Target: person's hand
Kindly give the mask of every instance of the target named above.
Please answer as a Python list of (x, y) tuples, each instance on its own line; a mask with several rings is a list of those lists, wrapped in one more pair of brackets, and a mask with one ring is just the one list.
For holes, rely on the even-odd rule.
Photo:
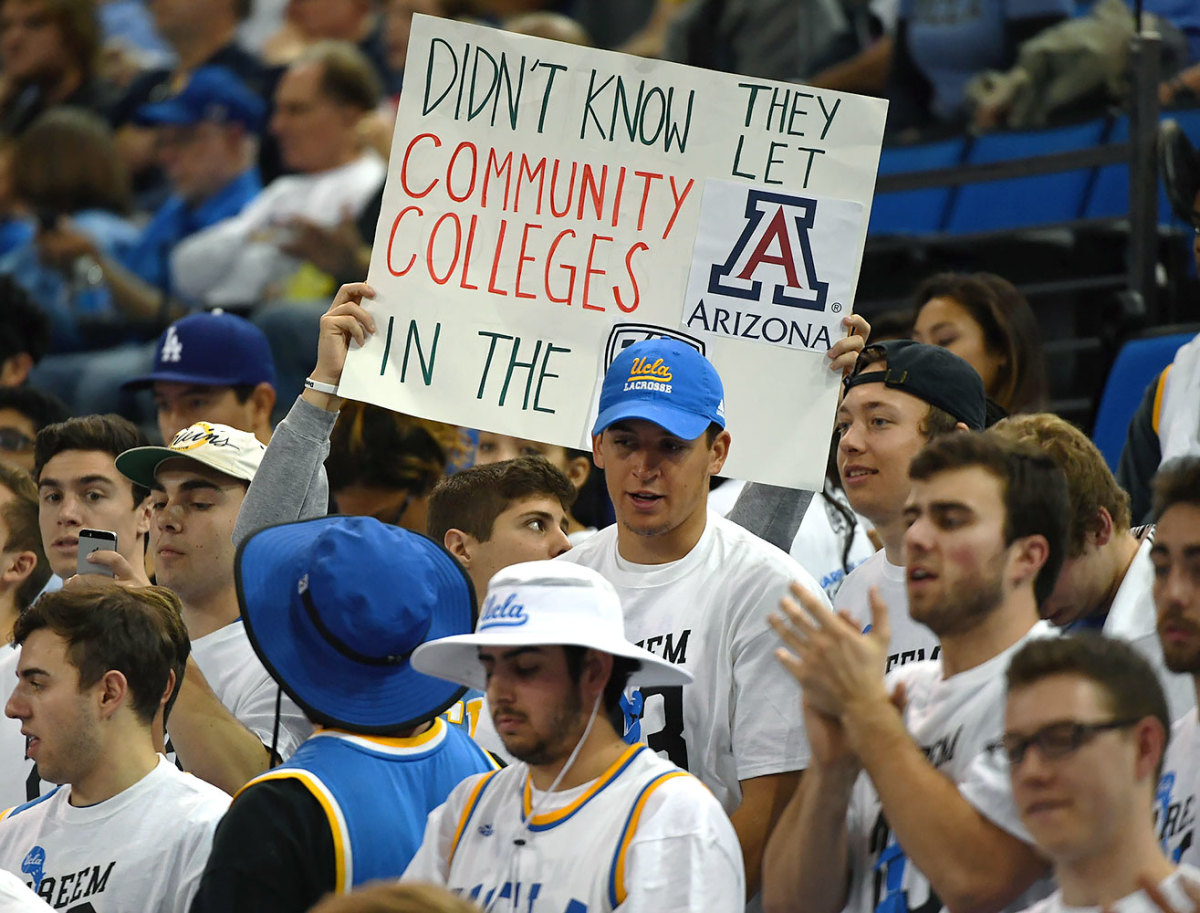
[(310, 263), (317, 268), (340, 281), (357, 281), (365, 278), (370, 252), (369, 247), (362, 238), (352, 215), (344, 213), (340, 222), (333, 226), (326, 226), (301, 216), (295, 216), (288, 221), (279, 248), (285, 253)]
[[(1138, 876), (1137, 881), (1139, 886), (1156, 906), (1164, 913), (1193, 913), (1200, 908), (1200, 885), (1181, 872), (1178, 882), (1180, 888), (1191, 902), (1191, 907), (1182, 909), (1173, 904), (1164, 894), (1155, 879), (1143, 874)], [(1103, 913), (1112, 913), (1112, 907), (1104, 909)]]
[(373, 299), (376, 295), (374, 289), (364, 282), (344, 284), (338, 291), (330, 307), (320, 321), (317, 362), (311, 376), (313, 380), (336, 385), (340, 383), (342, 373), (351, 342), (363, 346), (368, 336), (376, 333), (376, 321), (363, 305), (363, 299)]
[(54, 227), (47, 229), (39, 229), (35, 237), (35, 241), (41, 261), (46, 265), (61, 272), (68, 272), (79, 257), (88, 256), (98, 258), (101, 254), (92, 239), (80, 231), (72, 220), (65, 216), (59, 216)]
[(847, 328), (847, 335), (833, 343), (826, 355), (830, 360), (830, 370), (845, 375), (853, 369), (870, 333), (870, 325), (860, 314), (852, 314), (842, 319), (842, 325)]
[(777, 650), (777, 657), (802, 686), (806, 700), (817, 710), (838, 718), (857, 705), (890, 701), (884, 680), (890, 633), (886, 606), (875, 587), (871, 591), (872, 624), (869, 633), (861, 633), (847, 615), (834, 613), (797, 582), (790, 585), (791, 597), (785, 596), (779, 604), (784, 616), (772, 615), (769, 622), (786, 645)]
[(808, 699), (802, 701), (805, 726), (810, 748), (812, 764), (828, 769), (840, 766), (857, 768), (861, 766), (849, 743), (845, 730), (838, 719), (815, 708)]
[(89, 553), (88, 559), (91, 563), (107, 567), (114, 572), (111, 577), (100, 573), (76, 574), (64, 581), (64, 587), (101, 583), (114, 583), (129, 587), (149, 586), (150, 582), (143, 568), (134, 568), (123, 555), (114, 550), (98, 549)]

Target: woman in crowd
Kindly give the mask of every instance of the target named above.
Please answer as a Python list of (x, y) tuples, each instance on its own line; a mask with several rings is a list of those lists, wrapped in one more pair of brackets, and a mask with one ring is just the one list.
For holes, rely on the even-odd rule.
[(916, 290), (912, 337), (918, 341), (947, 348), (970, 363), (982, 377), (987, 397), (1009, 413), (1035, 412), (1043, 410), (1047, 396), (1046, 367), (1035, 316), (1026, 298), (1007, 280), (990, 273), (961, 274), (941, 273), (927, 278)]

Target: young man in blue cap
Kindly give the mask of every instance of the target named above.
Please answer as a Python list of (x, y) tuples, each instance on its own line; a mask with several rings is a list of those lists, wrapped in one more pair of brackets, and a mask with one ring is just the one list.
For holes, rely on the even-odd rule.
[(464, 777), (494, 769), (493, 761), (462, 731), (438, 716), (461, 698), (466, 689), (422, 675), (409, 662), (415, 648), (428, 639), (471, 632), (475, 613), (473, 588), (457, 561), (426, 537), (364, 517), (331, 517), (272, 527), (254, 535), (239, 548), (236, 567), (238, 596), (248, 635), (263, 664), (319, 728), (285, 764), (254, 779), (238, 793), (217, 834), (192, 912), (303, 913), (328, 891), (343, 893), (366, 881), (400, 876), (422, 840), (426, 817)]
[(777, 663), (766, 620), (794, 579), (824, 600), (823, 592), (807, 572), (783, 552), (706, 509), (710, 478), (721, 471), (732, 440), (725, 423), (722, 383), (713, 365), (693, 348), (672, 339), (654, 339), (632, 345), (614, 360), (604, 379), (593, 435), (593, 458), (604, 473), (618, 521), (564, 555), (563, 559), (593, 568), (613, 583), (622, 602), (629, 639), (693, 673), (697, 682), (688, 688), (642, 688), (636, 701), (645, 702), (641, 730), (649, 745), (704, 781), (730, 815), (745, 857), (747, 890), (757, 892), (762, 849), (778, 812), (787, 802), (810, 755), (801, 718), (794, 712), (795, 686)]
[(168, 442), (182, 429), (198, 421), (223, 424), (254, 434), (263, 443), (269, 442), (272, 433), (271, 416), (276, 400), (274, 363), (268, 341), (258, 328), (242, 317), (217, 311), (193, 314), (176, 321), (163, 332), (156, 346), (152, 371), (124, 382), (125, 389), (152, 388), (162, 441)]
[(556, 561), (536, 561), (512, 565), (493, 576), (475, 634), (436, 638), (419, 647), (412, 658), (417, 669), (470, 687), (486, 688), (493, 720), (507, 751), (522, 763), (465, 780), (430, 817), (422, 844), (404, 877), (443, 884), (486, 909), (537, 910), (741, 911), (744, 906), (743, 872), (737, 838), (718, 803), (699, 781), (642, 745), (623, 741), (622, 691), (628, 685), (692, 687), (690, 672), (627, 641), (617, 592), (597, 571)]

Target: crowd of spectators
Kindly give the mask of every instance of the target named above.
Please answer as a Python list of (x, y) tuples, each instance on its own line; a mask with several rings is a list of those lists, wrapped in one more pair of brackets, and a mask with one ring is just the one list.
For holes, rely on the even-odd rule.
[[(465, 901), (407, 881), (437, 881), (485, 909), (657, 908), (877, 913), (1019, 910), (1031, 903), (1187, 913), (1199, 779), (1195, 706), (1200, 662), (1199, 336), (1149, 388), (1116, 478), (1085, 434), (1053, 414), (1038, 318), (1020, 289), (995, 273), (932, 273), (874, 328), (855, 314), (828, 354), (844, 381), (821, 492), (720, 483), (731, 440), (715, 368), (687, 345), (651, 339), (617, 357), (601, 384), (591, 453), (405, 415), (336, 396), (349, 345), (377, 331), (366, 282), (413, 15), (456, 17), (524, 34), (889, 98), (887, 130), (894, 142), (1015, 125), (994, 93), (1030, 46), (1078, 54), (1080, 23), (1123, 41), (1134, 29), (1125, 0), (18, 0), (0, 0), (0, 684), (8, 701), (0, 733), (0, 827), (0, 908), (68, 910), (468, 910)], [(1110, 834), (1094, 803), (1061, 801), (1077, 831), (1055, 832), (1035, 794), (1046, 784), (1073, 796), (1071, 756), (1110, 739), (1109, 778), (1089, 793), (1155, 795), (1158, 819), (1128, 811)], [(1163, 104), (1193, 104), (1200, 93), (1200, 7), (1189, 0), (1145, 0), (1163, 42)], [(628, 397), (622, 373), (639, 351), (675, 364), (675, 392)], [(1110, 872), (1102, 856), (1120, 844), (1143, 868)], [(1107, 694), (1126, 680), (1139, 691), (1125, 716)], [(1080, 875), (1087, 852), (1107, 875), (1101, 890)], [(1081, 95), (1066, 117), (1121, 99)], [(110, 548), (85, 553), (95, 530), (116, 533)], [(1169, 516), (1164, 540), (1137, 523)], [(1091, 830), (1110, 843), (1073, 848)], [(1095, 54), (1096, 72), (1124, 63)]]

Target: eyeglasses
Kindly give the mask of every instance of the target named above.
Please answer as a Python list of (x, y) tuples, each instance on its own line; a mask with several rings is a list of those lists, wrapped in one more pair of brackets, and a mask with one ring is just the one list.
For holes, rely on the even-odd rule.
[(1007, 732), (1001, 740), (989, 746), (990, 750), (1005, 754), (1011, 767), (1015, 767), (1023, 761), (1030, 747), (1036, 745), (1042, 757), (1051, 760), (1064, 758), (1076, 751), (1101, 732), (1128, 728), (1139, 722), (1139, 718), (1116, 720), (1098, 723), (1085, 723), (1070, 721), (1055, 722), (1042, 727), (1027, 737)]
[(0, 451), (17, 452), (27, 451), (33, 447), (34, 440), (15, 428), (7, 427), (0, 427)]

